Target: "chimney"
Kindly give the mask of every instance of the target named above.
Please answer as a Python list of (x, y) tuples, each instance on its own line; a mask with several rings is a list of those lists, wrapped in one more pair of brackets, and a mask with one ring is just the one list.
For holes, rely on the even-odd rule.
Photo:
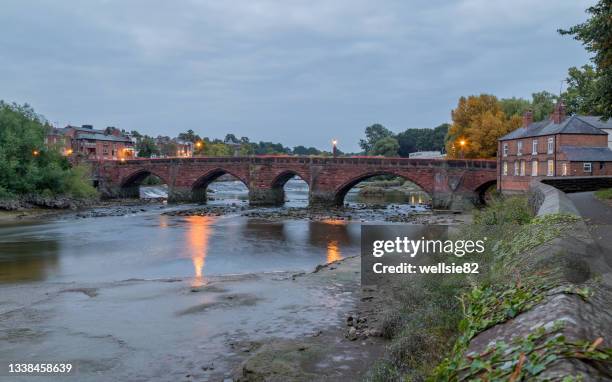
[(559, 99), (556, 104), (552, 116), (551, 114), (551, 119), (555, 124), (559, 124), (564, 121), (565, 117), (566, 117), (565, 112), (565, 106), (561, 100)]
[(523, 116), (522, 125), (523, 127), (527, 127), (533, 123), (533, 112), (530, 110), (528, 110), (524, 112)]

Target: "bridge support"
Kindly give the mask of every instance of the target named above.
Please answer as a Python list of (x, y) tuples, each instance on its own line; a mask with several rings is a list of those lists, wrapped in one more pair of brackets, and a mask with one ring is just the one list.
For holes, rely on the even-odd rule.
[(249, 204), (253, 206), (275, 206), (282, 205), (284, 202), (285, 196), (283, 187), (277, 188), (249, 188)]
[[(181, 202), (189, 202), (196, 201), (193, 197), (191, 187), (179, 187), (173, 186), (175, 187), (169, 187), (168, 192), (168, 202), (172, 203)], [(205, 190), (204, 192), (204, 203), (205, 201)]]
[(334, 192), (332, 191), (325, 191), (321, 192), (321, 191), (310, 190), (309, 197), (309, 207), (314, 208), (332, 208), (342, 206), (342, 201), (339, 203)]

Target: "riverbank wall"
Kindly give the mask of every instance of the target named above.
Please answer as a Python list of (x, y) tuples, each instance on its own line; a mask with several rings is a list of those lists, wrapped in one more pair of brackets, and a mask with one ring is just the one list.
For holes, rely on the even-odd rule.
[[(537, 276), (541, 269), (554, 268), (560, 276), (559, 286), (548, 291), (538, 303), (511, 319), (493, 326), (478, 334), (470, 341), (466, 355), (472, 357), (476, 357), (490, 351), (499, 342), (510, 344), (521, 338), (533, 337), (536, 329), (551, 330), (556, 326), (562, 327), (555, 335), (563, 334), (565, 344), (576, 343), (591, 343), (587, 349), (608, 348), (612, 347), (612, 315), (608, 308), (612, 305), (612, 274), (604, 256), (612, 256), (603, 252), (592, 237), (584, 220), (580, 219), (574, 222), (571, 229), (565, 230), (564, 234), (535, 248), (528, 253), (530, 269), (527, 273)], [(609, 360), (602, 362), (586, 357), (564, 357), (553, 352), (550, 344), (553, 361), (545, 365), (545, 370), (538, 376), (546, 380), (561, 380), (565, 377), (582, 375), (583, 381), (594, 381), (607, 380), (612, 377), (612, 367)], [(538, 217), (556, 214), (581, 216), (576, 208), (568, 197), (561, 191), (549, 185), (536, 182), (531, 185), (530, 203)]]

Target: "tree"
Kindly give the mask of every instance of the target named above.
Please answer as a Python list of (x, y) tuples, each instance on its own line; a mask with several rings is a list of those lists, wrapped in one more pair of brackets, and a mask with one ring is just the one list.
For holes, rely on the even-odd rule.
[(452, 111), (453, 123), (449, 129), (446, 141), (447, 154), (451, 157), (482, 158), (490, 158), (496, 155), (498, 138), (519, 127), (522, 122), (519, 116), (515, 115), (508, 118), (502, 109), (500, 104), (495, 96), (484, 94), (478, 96), (460, 97), (457, 108)]
[(152, 137), (146, 135), (141, 137), (136, 146), (138, 152), (137, 157), (149, 158), (154, 155), (159, 155), (160, 151)]
[(226, 143), (234, 144), (238, 144), (242, 142), (235, 136), (236, 135), (229, 133), (231, 134), (226, 134), (224, 141)]
[(597, 74), (592, 66), (585, 65), (581, 68), (571, 67), (568, 72), (567, 82), (568, 86), (562, 97), (566, 107), (566, 111), (570, 114), (595, 115), (601, 115), (605, 112), (599, 103), (598, 86), (598, 79)]
[(311, 147), (307, 148), (304, 146), (300, 145), (295, 147), (294, 147), (292, 151), (294, 155), (320, 155), (321, 152), (317, 149), (315, 147)]
[(178, 150), (177, 144), (173, 141), (169, 140), (160, 144), (159, 150), (163, 156), (172, 157), (177, 155), (177, 148)]
[(373, 125), (366, 127), (365, 130), (366, 139), (361, 139), (359, 143), (360, 147), (368, 154), (373, 148), (376, 142), (383, 138), (392, 137), (394, 134), (389, 130), (380, 124), (373, 124)]
[(398, 155), (399, 144), (397, 139), (391, 136), (387, 136), (377, 140), (372, 149), (370, 153), (372, 155), (378, 155), (390, 157), (393, 157)]
[(408, 129), (403, 132), (398, 134), (396, 138), (399, 144), (399, 148), (398, 152), (401, 157), (408, 157), (410, 153), (418, 151), (443, 151), (444, 149), (445, 139), (449, 125), (447, 124), (442, 124), (433, 129), (424, 128), (418, 129)]
[(46, 196), (65, 195), (76, 197), (91, 197), (97, 193), (90, 183), (88, 169), (81, 166), (73, 166), (57, 149), (45, 147), (44, 138), (52, 127), (28, 105), (8, 104), (0, 100), (0, 198), (11, 198), (19, 195), (34, 194)]
[(195, 132), (191, 129), (190, 129), (186, 131), (188, 132), (180, 133), (178, 135), (178, 139), (188, 142), (197, 143), (195, 142), (201, 141), (201, 139), (199, 135), (195, 134)]
[(553, 111), (556, 103), (559, 97), (547, 91), (532, 93), (531, 110), (533, 113), (533, 117), (534, 121), (540, 121), (549, 118)]
[(599, 0), (597, 4), (590, 7), (586, 10), (590, 17), (588, 20), (581, 24), (576, 25), (567, 30), (558, 30), (563, 35), (571, 35), (585, 46), (586, 50), (594, 54), (592, 60), (595, 65), (595, 74), (597, 78), (596, 84), (593, 91), (593, 97), (594, 109), (599, 112), (606, 119), (612, 117), (612, 0)]

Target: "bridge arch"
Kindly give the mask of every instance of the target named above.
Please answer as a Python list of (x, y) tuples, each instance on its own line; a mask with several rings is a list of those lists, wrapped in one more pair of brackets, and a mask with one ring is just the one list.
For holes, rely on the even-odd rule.
[(350, 190), (359, 183), (370, 178), (383, 175), (389, 175), (402, 178), (411, 182), (418, 186), (422, 191), (432, 197), (432, 190), (428, 188), (415, 177), (400, 172), (390, 171), (374, 171), (361, 174), (346, 181), (334, 190), (334, 204), (340, 206), (344, 204), (344, 199)]
[(490, 180), (486, 181), (477, 187), (474, 191), (477, 197), (476, 202), (484, 205), (491, 201), (490, 200), (492, 196), (492, 188), (496, 188), (497, 180)]
[(169, 183), (166, 178), (158, 173), (150, 170), (142, 168), (135, 171), (124, 177), (120, 182), (120, 194), (122, 197), (133, 198), (137, 198), (141, 195), (139, 190), (140, 186), (145, 179), (152, 175), (160, 179), (164, 185)]
[[(290, 169), (281, 172), (274, 177), (270, 185), (271, 192), (274, 202), (273, 204), (282, 205), (286, 201), (285, 192), (285, 186), (288, 181), (296, 177), (306, 185), (305, 195), (303, 200), (294, 200), (291, 202), (297, 203), (297, 206), (308, 206), (308, 197), (310, 190), (310, 185), (309, 178), (305, 176), (301, 173), (295, 170)], [(293, 190), (299, 193), (299, 190)]]
[(220, 167), (211, 170), (202, 175), (192, 184), (191, 188), (192, 200), (196, 202), (205, 203), (207, 199), (207, 189), (210, 184), (220, 177), (224, 175), (228, 174), (232, 176), (244, 184), (247, 189), (249, 188), (247, 181), (240, 176), (229, 170)]

